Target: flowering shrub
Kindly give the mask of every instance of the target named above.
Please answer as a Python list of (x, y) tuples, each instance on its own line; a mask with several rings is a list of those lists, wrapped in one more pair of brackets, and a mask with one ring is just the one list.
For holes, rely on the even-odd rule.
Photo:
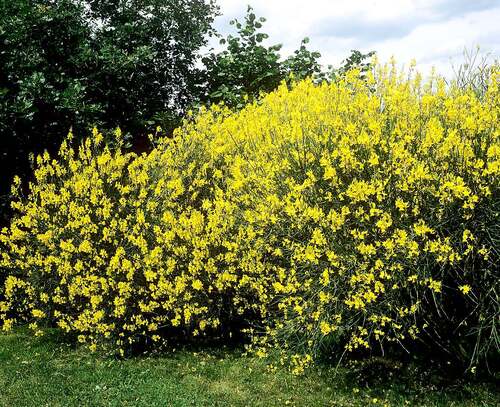
[[(88, 342), (93, 349), (103, 340), (112, 341), (122, 350), (145, 335), (154, 341), (160, 341), (159, 333), (167, 327), (188, 330), (190, 334), (197, 335), (209, 328), (217, 328), (226, 314), (228, 304), (244, 311), (253, 309), (256, 305), (245, 300), (244, 289), (236, 289), (241, 282), (232, 264), (236, 262), (228, 236), (233, 236), (235, 206), (223, 200), (211, 180), (210, 158), (202, 146), (189, 139), (163, 140), (151, 154), (138, 157), (133, 154), (122, 154), (120, 146), (113, 152), (107, 147), (100, 149), (102, 134), (95, 132), (76, 153), (65, 141), (60, 149), (59, 160), (51, 160), (47, 154), (37, 159), (36, 182), (31, 185), (29, 199), (12, 204), (20, 213), (2, 239), (7, 248), (3, 255), (3, 265), (8, 268), (0, 311), (4, 330), (23, 320), (30, 321), (30, 327), (40, 334), (39, 325), (53, 324), (68, 332), (78, 334), (79, 342)], [(250, 251), (246, 257), (239, 259), (240, 267), (249, 268), (243, 261), (255, 251)], [(233, 299), (234, 290), (239, 295)]]
[(425, 84), (417, 73), (402, 74), (382, 65), (361, 80), (355, 70), (337, 83), (318, 85), (304, 80), (290, 89), (284, 86), (236, 114), (218, 105), (186, 121), (171, 138), (161, 139), (151, 153), (138, 156), (100, 146), (101, 137), (97, 132), (76, 151), (64, 142), (57, 160), (39, 156), (35, 179), (28, 196), (13, 203), (19, 214), (1, 237), (5, 278), (0, 309), (0, 319), (5, 329), (26, 320), (37, 333), (40, 325), (56, 325), (94, 347), (108, 341), (121, 349), (144, 337), (158, 342), (166, 333), (178, 330), (192, 336), (212, 335), (235, 321), (246, 321), (246, 331), (262, 356), (278, 344), (295, 351), (291, 359), (297, 373), (322, 352), (338, 349), (353, 351), (422, 339), (438, 341), (439, 348), (476, 363), (498, 352), (499, 298), (498, 243), (500, 239), (499, 202), (500, 145), (498, 69), (494, 69), (486, 94), (479, 96), (432, 78)]

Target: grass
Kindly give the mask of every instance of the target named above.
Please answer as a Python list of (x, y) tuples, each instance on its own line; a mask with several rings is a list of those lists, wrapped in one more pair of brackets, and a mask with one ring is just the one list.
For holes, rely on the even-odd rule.
[(201, 351), (183, 350), (157, 356), (137, 357), (124, 360), (92, 354), (82, 347), (76, 348), (64, 342), (53, 331), (40, 338), (33, 338), (23, 330), (10, 334), (0, 335), (0, 406), (176, 406), (365, 406), (369, 405), (410, 406), (500, 406), (500, 393), (493, 383), (440, 383), (431, 376), (417, 376), (412, 368), (380, 365), (368, 375), (361, 369), (336, 369), (325, 367), (313, 369), (301, 377), (293, 377), (283, 368), (271, 373), (262, 360), (240, 355), (238, 350), (212, 349)]

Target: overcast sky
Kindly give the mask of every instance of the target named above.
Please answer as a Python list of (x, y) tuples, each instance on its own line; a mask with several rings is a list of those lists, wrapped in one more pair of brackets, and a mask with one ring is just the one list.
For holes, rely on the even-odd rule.
[(218, 0), (223, 15), (216, 20), (216, 28), (224, 34), (234, 32), (228, 21), (235, 18), (243, 19), (248, 4), (252, 5), (256, 14), (267, 18), (263, 30), (270, 35), (270, 43), (283, 43), (282, 56), (288, 55), (299, 46), (301, 39), (306, 36), (310, 38), (310, 49), (321, 51), (323, 64), (338, 66), (341, 60), (350, 54), (350, 49), (358, 49), (364, 52), (376, 50), (381, 61), (387, 61), (393, 54), (399, 63), (408, 63), (415, 57), (419, 69), (427, 73), (432, 65), (441, 73), (447, 75), (452, 72), (451, 63), (460, 63), (464, 47), (473, 48), (479, 45), (482, 53), (490, 53), (494, 59), (500, 57), (500, 0), (229, 0)]

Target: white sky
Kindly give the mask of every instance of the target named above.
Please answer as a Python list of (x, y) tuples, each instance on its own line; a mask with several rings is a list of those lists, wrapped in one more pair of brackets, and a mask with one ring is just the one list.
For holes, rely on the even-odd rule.
[(322, 52), (322, 63), (336, 66), (355, 49), (365, 52), (375, 49), (381, 61), (386, 61), (393, 55), (400, 64), (409, 63), (412, 58), (416, 59), (418, 69), (426, 73), (434, 65), (440, 74), (449, 75), (452, 71), (452, 64), (461, 63), (464, 47), (471, 49), (479, 45), (483, 54), (489, 53), (492, 59), (500, 57), (500, 0), (218, 0), (223, 15), (216, 20), (216, 28), (225, 35), (234, 31), (234, 27), (229, 25), (230, 20), (236, 18), (243, 20), (248, 3), (254, 8), (255, 14), (267, 18), (262, 31), (270, 35), (269, 44), (283, 43), (282, 56), (290, 55), (299, 46), (301, 39), (307, 36), (311, 41), (308, 48)]

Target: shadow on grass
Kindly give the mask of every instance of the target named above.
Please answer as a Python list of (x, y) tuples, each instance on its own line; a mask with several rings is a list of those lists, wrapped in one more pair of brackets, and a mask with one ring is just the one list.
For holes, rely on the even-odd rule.
[(478, 395), (478, 391), (498, 395), (498, 405), (500, 405), (500, 375), (463, 375), (464, 371), (450, 365), (443, 366), (441, 362), (414, 358), (409, 360), (400, 360), (378, 357), (371, 357), (363, 360), (345, 360), (338, 368), (334, 368), (327, 362), (322, 362), (320, 369), (331, 369), (333, 373), (332, 377), (337, 385), (341, 382), (346, 391), (355, 393), (359, 391), (369, 389), (371, 394), (382, 399), (387, 396), (388, 391), (402, 400), (411, 400), (415, 403), (425, 404), (429, 398), (443, 398), (448, 403), (455, 402), (459, 404), (469, 401), (473, 404)]

